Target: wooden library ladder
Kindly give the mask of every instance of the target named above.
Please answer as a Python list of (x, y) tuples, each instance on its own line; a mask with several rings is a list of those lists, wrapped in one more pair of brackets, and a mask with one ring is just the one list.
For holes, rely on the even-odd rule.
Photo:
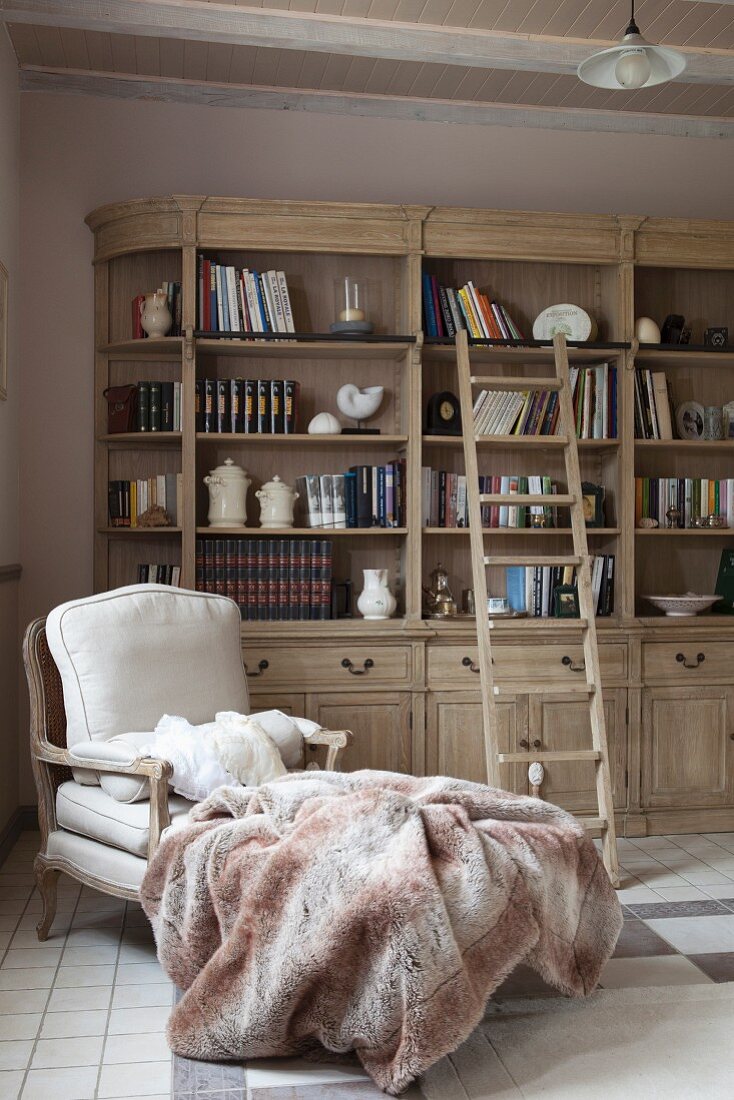
[[(499, 764), (589, 760), (595, 765), (598, 816), (578, 818), (588, 829), (601, 831), (604, 864), (613, 886), (620, 885), (609, 762), (599, 664), (591, 574), (583, 507), (578, 452), (565, 336), (554, 337), (555, 378), (477, 376), (472, 374), (467, 335), (463, 330), (456, 335), (456, 346), (465, 464), (470, 542), (475, 601), (487, 779), (490, 785), (499, 786)], [(588, 698), (592, 746), (589, 750), (499, 753), (498, 748), (498, 729), (496, 697), (502, 689), (494, 683), (492, 664), (491, 618), (481, 610), (487, 608), (487, 566), (533, 566), (563, 565), (575, 567), (586, 676), (586, 684), (575, 689)], [(480, 505), (549, 506), (549, 496), (533, 494), (480, 494), (476, 438), (474, 430), (472, 386), (481, 386), (491, 391), (513, 391), (538, 390), (559, 392), (559, 432), (565, 437), (564, 454), (568, 493), (552, 496), (553, 507), (569, 508), (573, 541), (573, 555), (486, 555), (485, 538), (491, 537), (491, 528), (482, 529)], [(522, 690), (541, 690), (530, 683)], [(543, 683), (542, 691), (548, 692), (548, 683)], [(561, 690), (568, 692), (567, 682)]]

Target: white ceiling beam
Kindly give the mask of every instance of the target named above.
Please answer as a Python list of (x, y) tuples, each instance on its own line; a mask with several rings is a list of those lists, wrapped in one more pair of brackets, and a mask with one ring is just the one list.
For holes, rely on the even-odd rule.
[[(519, 34), (333, 16), (184, 0), (0, 0), (0, 16), (5, 22), (59, 27), (90, 31), (288, 49), (481, 68), (574, 74), (579, 62), (596, 50), (616, 44), (609, 41)], [(688, 61), (680, 82), (722, 85), (734, 84), (734, 51), (687, 47), (681, 49)]]
[(21, 66), (20, 85), (22, 90), (72, 93), (123, 99), (148, 99), (169, 102), (235, 108), (268, 109), (471, 125), (521, 127), (573, 131), (613, 132), (728, 139), (734, 138), (734, 119), (575, 109), (548, 108), (361, 94), (276, 88), (161, 78), (150, 79), (131, 74), (117, 74)]

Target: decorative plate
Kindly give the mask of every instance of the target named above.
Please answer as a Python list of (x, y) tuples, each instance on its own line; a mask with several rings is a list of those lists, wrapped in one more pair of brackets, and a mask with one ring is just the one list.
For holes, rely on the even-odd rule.
[(722, 598), (717, 595), (701, 595), (693, 593), (687, 593), (681, 596), (670, 595), (652, 596), (643, 596), (644, 599), (651, 603), (667, 616), (676, 617), (690, 617), (710, 608), (715, 603)]
[(584, 310), (577, 306), (569, 303), (563, 303), (551, 306), (542, 311), (535, 320), (533, 326), (533, 338), (537, 340), (551, 340), (556, 333), (563, 333), (568, 340), (578, 341), (582, 342), (595, 339), (597, 334), (597, 327), (595, 322)]
[(676, 424), (679, 437), (685, 440), (702, 440), (704, 431), (704, 407), (696, 401), (687, 401), (676, 407)]

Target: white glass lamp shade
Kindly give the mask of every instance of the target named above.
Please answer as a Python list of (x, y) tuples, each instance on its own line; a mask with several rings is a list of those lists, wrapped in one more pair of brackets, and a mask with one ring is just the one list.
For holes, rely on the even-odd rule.
[(580, 79), (591, 86), (609, 89), (625, 89), (629, 90), (651, 87), (674, 79), (682, 73), (686, 66), (686, 58), (678, 51), (649, 43), (637, 32), (626, 33), (620, 45), (595, 53), (580, 64), (577, 71)]

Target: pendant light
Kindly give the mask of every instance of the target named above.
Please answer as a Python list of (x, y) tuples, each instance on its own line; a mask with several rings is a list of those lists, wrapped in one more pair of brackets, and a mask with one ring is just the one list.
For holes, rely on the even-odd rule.
[(634, 90), (650, 87), (672, 80), (683, 72), (686, 66), (686, 58), (679, 51), (649, 43), (642, 36), (635, 22), (634, 0), (632, 0), (630, 21), (620, 44), (592, 55), (580, 64), (577, 71), (579, 78), (586, 83), (599, 88)]

